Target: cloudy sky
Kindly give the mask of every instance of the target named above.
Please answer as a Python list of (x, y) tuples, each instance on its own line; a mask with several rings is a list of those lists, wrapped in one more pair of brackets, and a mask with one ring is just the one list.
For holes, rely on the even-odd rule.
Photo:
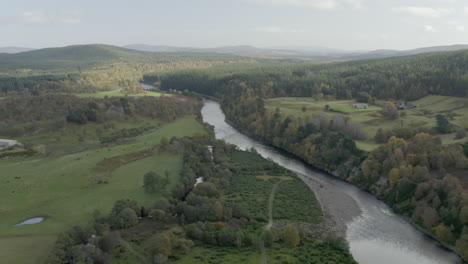
[(90, 43), (102, 43), (118, 45), (141, 43), (156, 45), (165, 45), (207, 47), (230, 45), (253, 45), (261, 47), (286, 46), (318, 46), (351, 50), (368, 50), (384, 48), (403, 49), (430, 46), (468, 43), (468, 1), (464, 0), (163, 0), (40, 0), (20, 0), (4, 1), (0, 10), (0, 46), (18, 46), (38, 48), (43, 47)]

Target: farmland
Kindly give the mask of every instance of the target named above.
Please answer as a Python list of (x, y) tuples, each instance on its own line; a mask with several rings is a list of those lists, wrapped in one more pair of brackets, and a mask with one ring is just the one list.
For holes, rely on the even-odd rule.
[[(43, 258), (53, 245), (56, 235), (77, 224), (85, 224), (96, 209), (106, 214), (117, 199), (137, 199), (143, 206), (150, 206), (162, 193), (149, 194), (144, 192), (142, 186), (144, 173), (154, 171), (161, 175), (168, 171), (170, 176), (169, 183), (166, 189), (170, 190), (178, 182), (179, 172), (182, 165), (182, 157), (180, 153), (159, 152), (152, 150), (164, 137), (183, 137), (203, 133), (203, 128), (192, 115), (161, 126), (133, 138), (117, 142), (104, 147), (96, 140), (95, 129), (97, 125), (90, 124), (80, 128), (79, 133), (88, 131), (82, 142), (77, 140), (76, 127), (70, 127), (60, 132), (61, 142), (55, 142), (53, 134), (44, 133), (20, 139), (43, 145), (46, 151), (27, 158), (9, 158), (0, 160), (0, 171), (1, 179), (0, 192), (2, 221), (0, 227), (0, 259), (15, 260), (19, 263), (32, 263), (37, 259)], [(24, 220), (36, 216), (45, 216), (46, 220), (38, 225), (12, 226)], [(138, 122), (128, 121), (115, 126), (117, 128), (138, 126)], [(97, 166), (107, 159), (118, 163), (106, 163), (97, 170)], [(142, 156), (134, 155), (145, 151), (149, 153)], [(153, 121), (152, 125), (156, 126), (159, 122)], [(34, 250), (27, 250), (34, 245)], [(30, 242), (23, 243), (25, 239)]]
[[(374, 136), (379, 128), (393, 129), (403, 127), (418, 127), (431, 129), (436, 126), (436, 114), (442, 114), (448, 117), (450, 123), (454, 126), (468, 128), (468, 99), (459, 97), (441, 96), (431, 95), (412, 102), (417, 108), (400, 111), (400, 113), (404, 113), (401, 118), (395, 120), (391, 120), (383, 116), (379, 113), (380, 107), (370, 105), (369, 109), (352, 109), (351, 104), (356, 102), (352, 100), (316, 100), (312, 98), (295, 98), (289, 97), (268, 99), (265, 104), (268, 111), (275, 111), (278, 107), (281, 113), (288, 115), (302, 118), (306, 118), (323, 113), (330, 117), (337, 115), (342, 115), (360, 124), (367, 137), (367, 140), (357, 140), (358, 147), (369, 152), (379, 146), (374, 140)], [(462, 143), (465, 139), (455, 139), (455, 133), (440, 135), (443, 144)], [(329, 111), (324, 110), (326, 106), (329, 106)]]

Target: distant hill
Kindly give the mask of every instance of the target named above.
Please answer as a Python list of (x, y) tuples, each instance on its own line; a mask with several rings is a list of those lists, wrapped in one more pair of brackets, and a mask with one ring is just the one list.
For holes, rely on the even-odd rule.
[(337, 59), (347, 60), (351, 60), (372, 59), (381, 58), (396, 57), (414, 55), (426, 53), (439, 52), (456, 51), (468, 49), (468, 45), (452, 45), (448, 46), (441, 46), (427, 47), (409, 50), (377, 50), (368, 52), (351, 54), (347, 54), (342, 56), (338, 56)]
[(18, 47), (0, 47), (0, 53), (4, 53), (11, 54), (23, 52), (34, 50), (35, 49), (30, 48)]
[(228, 46), (212, 48), (175, 47), (171, 46), (155, 46), (143, 44), (131, 44), (123, 47), (129, 49), (141, 51), (164, 52), (209, 52), (231, 54), (243, 56), (258, 57), (289, 58), (301, 58), (319, 61), (356, 60), (382, 58), (415, 55), (425, 53), (448, 51), (455, 51), (468, 49), (468, 45), (437, 46), (421, 48), (410, 50), (385, 50), (385, 49), (370, 51), (356, 51), (342, 50), (323, 47), (305, 46), (284, 46), (265, 48), (259, 48), (247, 45), (235, 46)]
[(140, 51), (151, 52), (200, 52), (200, 50), (196, 48), (184, 47), (167, 46), (163, 45), (156, 45), (136, 44), (130, 44), (132, 45), (128, 45), (121, 47), (123, 48)]
[(110, 45), (95, 44), (89, 45), (78, 45), (55, 48), (48, 48), (36, 50), (13, 54), (8, 54), (4, 53), (0, 54), (0, 72), (10, 72), (20, 70), (30, 70), (54, 72), (64, 72), (70, 70), (76, 71), (78, 67), (83, 70), (98, 66), (106, 65), (117, 62), (139, 62), (158, 63), (188, 60), (221, 61), (241, 60), (242, 58), (237, 56), (212, 53), (171, 52), (159, 53), (134, 50)]
[(155, 46), (143, 44), (130, 44), (122, 47), (140, 51), (163, 52), (199, 52), (220, 53), (237, 55), (241, 56), (258, 57), (295, 58), (320, 58), (321, 56), (325, 56), (331, 53), (342, 52), (335, 49), (308, 47), (283, 47), (261, 48), (247, 45), (231, 46), (226, 46), (211, 48), (178, 47), (158, 45)]

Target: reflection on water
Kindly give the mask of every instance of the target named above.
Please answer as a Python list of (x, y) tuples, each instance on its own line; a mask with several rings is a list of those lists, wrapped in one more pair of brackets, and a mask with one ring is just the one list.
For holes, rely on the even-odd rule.
[(40, 223), (46, 219), (43, 217), (33, 217), (35, 218), (31, 218), (24, 221), (15, 225), (16, 226), (29, 225), (36, 224)]
[(217, 102), (207, 100), (202, 110), (203, 120), (215, 127), (215, 133), (217, 138), (238, 146), (241, 149), (255, 148), (263, 157), (271, 159), (282, 166), (291, 170), (308, 176), (319, 182), (327, 183), (328, 188), (333, 188), (337, 191), (343, 192), (356, 201), (362, 212), (360, 216), (347, 224), (347, 239), (350, 245), (350, 250), (357, 261), (362, 264), (448, 264), (461, 263), (460, 259), (455, 254), (442, 248), (433, 240), (418, 231), (400, 217), (394, 214), (388, 206), (371, 195), (360, 190), (354, 186), (327, 175), (311, 169), (298, 160), (287, 157), (274, 149), (264, 145), (240, 133), (234, 128), (225, 122), (225, 116)]

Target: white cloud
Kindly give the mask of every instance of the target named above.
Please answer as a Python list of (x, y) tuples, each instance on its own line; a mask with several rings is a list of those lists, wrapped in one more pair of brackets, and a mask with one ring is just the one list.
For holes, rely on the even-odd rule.
[(445, 24), (447, 24), (449, 29), (453, 31), (461, 32), (465, 32), (465, 26), (464, 26), (456, 21), (449, 21)]
[(21, 17), (24, 22), (34, 24), (42, 24), (46, 23), (49, 19), (46, 15), (42, 13), (28, 12), (24, 12)]
[(275, 33), (279, 33), (283, 32), (283, 29), (279, 27), (256, 27), (258, 28), (254, 28), (253, 30), (259, 32)]
[(400, 7), (392, 8), (392, 11), (399, 14), (408, 14), (416, 16), (429, 17), (436, 18), (445, 16), (450, 15), (453, 11), (452, 9), (440, 8), (423, 7), (409, 6), (402, 6)]
[(380, 34), (380, 38), (384, 40), (387, 40), (391, 37), (387, 34), (385, 33), (381, 33), (383, 34)]
[(34, 12), (28, 11), (24, 12), (20, 15), (4, 17), (0, 17), (0, 24), (77, 24), (83, 22), (83, 15), (77, 12), (66, 13), (58, 14), (50, 14), (42, 12)]
[(433, 26), (429, 25), (425, 25), (424, 28), (424, 30), (425, 32), (434, 33), (436, 32), (436, 30)]
[(344, 0), (344, 2), (350, 5), (355, 9), (363, 8), (362, 7), (362, 1), (360, 0)]
[(362, 7), (362, 0), (246, 0), (248, 1), (263, 4), (282, 6), (289, 6), (305, 8), (309, 8), (321, 10), (328, 10), (333, 9), (339, 6), (350, 6), (357, 9)]
[(337, 4), (337, 0), (254, 0), (252, 1), (257, 2), (263, 4), (277, 5), (290, 6), (301, 7), (319, 9), (323, 10), (336, 8)]
[(465, 7), (464, 11), (466, 12), (464, 13), (468, 15), (468, 7)]
[(271, 27), (257, 27), (252, 30), (257, 32), (274, 33), (302, 33), (307, 32), (303, 29), (297, 29), (293, 28), (293, 29), (288, 28), (284, 28), (273, 26), (269, 26)]

